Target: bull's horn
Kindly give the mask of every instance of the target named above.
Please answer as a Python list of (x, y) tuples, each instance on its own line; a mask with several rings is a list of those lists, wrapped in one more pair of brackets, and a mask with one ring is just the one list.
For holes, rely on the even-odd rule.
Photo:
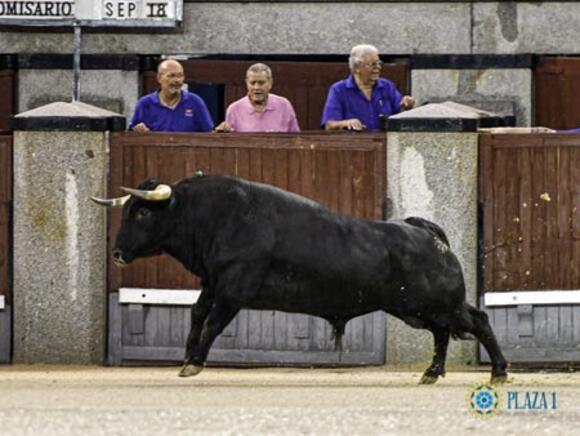
[(130, 196), (130, 195), (120, 197), (111, 199), (104, 199), (92, 196), (90, 197), (92, 201), (100, 205), (110, 207), (121, 207), (129, 200)]
[(146, 200), (153, 201), (161, 201), (169, 199), (171, 196), (172, 190), (170, 186), (163, 184), (159, 184), (155, 190), (141, 190), (124, 187), (120, 187), (121, 190), (130, 194)]

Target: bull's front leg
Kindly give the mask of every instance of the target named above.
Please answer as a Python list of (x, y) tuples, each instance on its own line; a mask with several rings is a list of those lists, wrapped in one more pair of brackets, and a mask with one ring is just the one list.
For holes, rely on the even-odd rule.
[(201, 332), (205, 321), (209, 313), (214, 298), (213, 293), (210, 289), (203, 288), (203, 289), (196, 303), (191, 307), (191, 319), (190, 332), (189, 332), (186, 344), (185, 363), (189, 361), (191, 357), (197, 353)]
[(180, 377), (187, 377), (199, 374), (203, 369), (211, 346), (216, 338), (233, 319), (240, 310), (233, 307), (225, 301), (216, 301), (212, 306), (204, 323), (199, 340), (198, 346), (193, 348), (191, 354), (188, 354), (184, 365), (179, 374)]
[(434, 338), (434, 357), (431, 366), (426, 370), (421, 379), (420, 384), (432, 384), (436, 382), (440, 376), (445, 377), (445, 364), (450, 334), (448, 330), (440, 328), (431, 328)]

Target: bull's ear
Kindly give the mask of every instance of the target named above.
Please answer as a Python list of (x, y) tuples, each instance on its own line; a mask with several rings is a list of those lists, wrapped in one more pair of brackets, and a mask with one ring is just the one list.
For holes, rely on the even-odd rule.
[(158, 180), (154, 178), (148, 178), (141, 182), (137, 187), (137, 189), (142, 190), (150, 191), (155, 190), (157, 186), (161, 184), (162, 183)]

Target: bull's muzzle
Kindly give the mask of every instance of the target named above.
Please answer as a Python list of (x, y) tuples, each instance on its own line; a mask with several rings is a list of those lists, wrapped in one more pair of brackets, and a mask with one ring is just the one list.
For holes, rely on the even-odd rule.
[(119, 266), (123, 267), (127, 265), (127, 262), (123, 259), (122, 252), (122, 251), (118, 249), (114, 249), (112, 253), (113, 258), (113, 262), (118, 266)]

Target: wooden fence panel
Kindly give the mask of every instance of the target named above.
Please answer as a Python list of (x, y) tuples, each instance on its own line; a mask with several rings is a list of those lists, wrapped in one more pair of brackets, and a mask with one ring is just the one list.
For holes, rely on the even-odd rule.
[[(269, 183), (311, 198), (337, 211), (360, 217), (381, 218), (386, 187), (384, 139), (383, 134), (302, 134), (298, 135), (238, 134), (153, 134), (119, 133), (112, 135), (110, 178), (110, 196), (121, 196), (120, 186), (136, 186), (144, 179), (150, 177), (169, 183), (191, 176), (197, 171), (238, 175), (251, 180)], [(158, 257), (140, 260), (123, 269), (110, 266), (110, 290), (128, 287), (179, 289), (196, 289), (200, 287), (199, 281), (174, 260), (166, 255)], [(111, 210), (111, 239), (117, 233), (120, 222), (120, 210)]]
[(578, 222), (580, 217), (580, 135), (547, 134), (543, 135), (482, 135), (480, 142), (480, 200), (483, 205), (484, 228), (483, 232), (484, 274), (484, 292), (518, 290), (557, 290), (580, 289), (580, 235)]
[(11, 248), (10, 240), (11, 224), (10, 218), (12, 207), (12, 137), (7, 135), (0, 135), (0, 295), (4, 296), (6, 304), (10, 304), (9, 280)]
[(580, 101), (577, 97), (580, 92), (580, 57), (542, 57), (534, 71), (535, 93), (535, 125), (551, 127), (557, 129), (571, 129), (580, 127)]
[(0, 130), (10, 130), (10, 121), (11, 117), (15, 112), (15, 85), (14, 70), (4, 69), (0, 71)]

